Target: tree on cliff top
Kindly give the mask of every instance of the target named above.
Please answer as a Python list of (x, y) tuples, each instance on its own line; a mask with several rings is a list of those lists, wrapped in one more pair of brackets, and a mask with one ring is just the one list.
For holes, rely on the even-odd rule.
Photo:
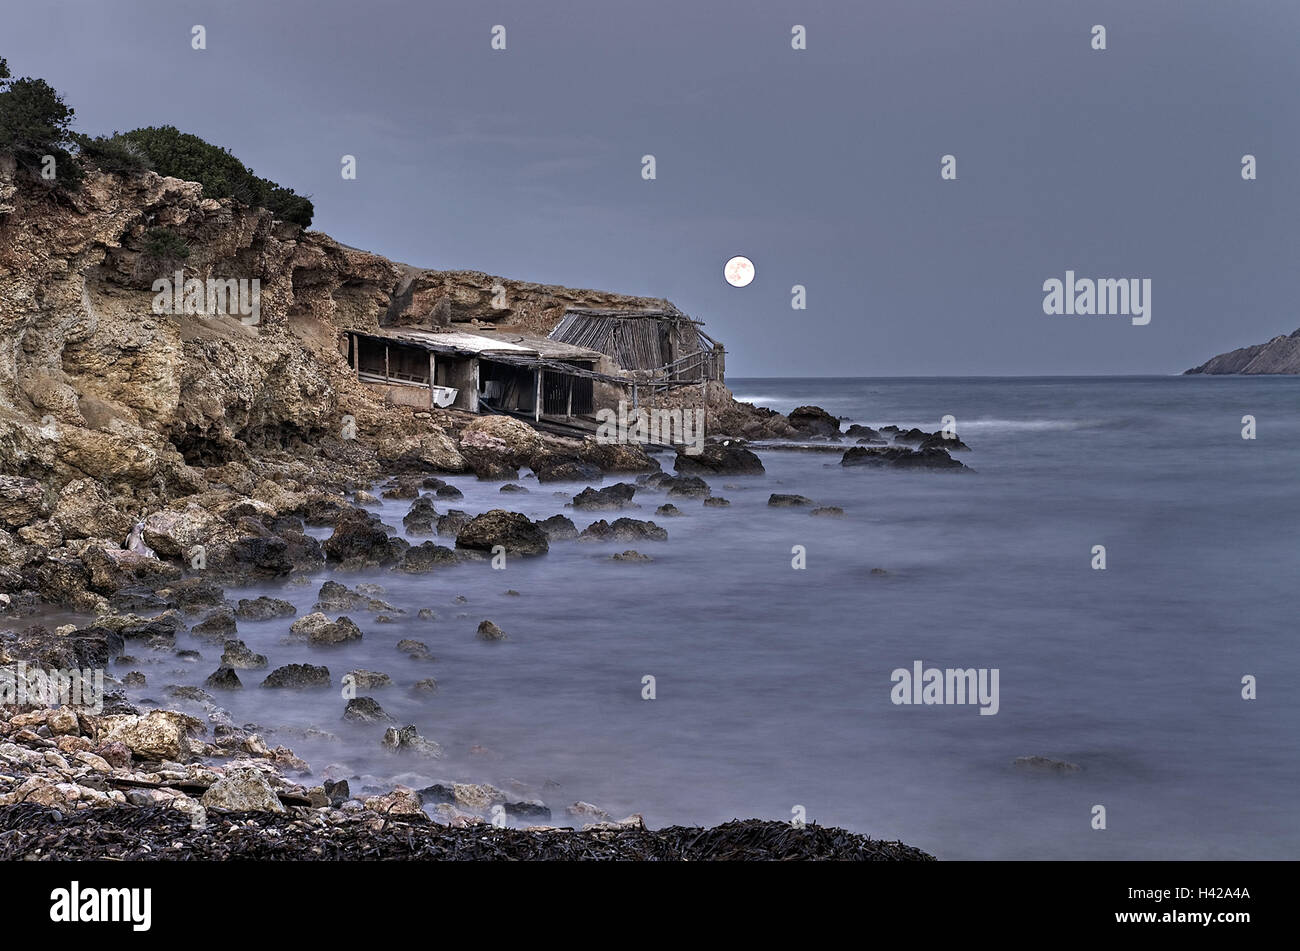
[(308, 227), (315, 212), (311, 201), (287, 188), (257, 176), (230, 152), (191, 134), (181, 132), (173, 126), (139, 128), (115, 137), (131, 143), (139, 149), (159, 174), (199, 182), (203, 187), (205, 198), (233, 198), (246, 204), (270, 209), (278, 218)]
[(0, 58), (0, 151), (12, 154), (20, 167), (38, 180), (75, 188), (83, 176), (67, 147), (73, 143), (73, 134), (70, 129), (75, 111), (63, 102), (58, 93), (43, 80), (28, 78), (12, 79), (6, 60)]

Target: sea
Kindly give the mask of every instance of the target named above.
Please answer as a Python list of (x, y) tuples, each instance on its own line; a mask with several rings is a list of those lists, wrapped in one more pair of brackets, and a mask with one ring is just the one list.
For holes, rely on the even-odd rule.
[[(710, 478), (725, 508), (676, 499), (680, 517), (656, 516), (663, 494), (639, 490), (628, 513), (576, 513), (565, 502), (583, 486), (520, 481), (529, 492), (502, 495), (499, 484), (453, 475), (465, 499), (436, 501), (437, 511), (507, 508), (538, 518), (567, 513), (580, 528), (600, 517), (650, 518), (668, 530), (667, 542), (553, 543), (546, 557), (469, 563), (415, 576), (383, 569), (227, 590), (231, 598), (273, 595), (309, 612), (324, 579), (379, 586), (392, 611), (351, 613), (365, 637), (328, 649), (286, 639), (289, 620), (240, 623), (238, 636), (277, 666), (293, 662), (327, 664), (335, 681), (356, 667), (389, 673), (395, 684), (369, 692), (396, 721), (443, 745), (440, 760), (394, 755), (380, 747), (384, 724), (345, 722), (342, 689), (257, 690), (263, 671), (240, 671), (248, 690), (212, 693), (237, 723), (253, 723), (309, 761), (317, 775), (348, 776), (353, 790), (480, 781), (549, 804), (557, 824), (574, 824), (564, 807), (588, 801), (617, 818), (639, 813), (650, 826), (714, 824), (734, 818), (801, 819), (917, 846), (943, 859), (1300, 859), (1300, 611), (1300, 377), (730, 379), (736, 398), (782, 411), (813, 403), (850, 423), (941, 429), (946, 417), (970, 450), (956, 453), (971, 471), (892, 471), (840, 466), (840, 453), (759, 450), (767, 475)], [(920, 669), (996, 671), (997, 704), (915, 702), (898, 675)], [(180, 636), (204, 656), (199, 664), (140, 656), (149, 684), (130, 695), (161, 700), (165, 684), (200, 683), (217, 666), (220, 649)], [(767, 505), (771, 493), (797, 494), (844, 511), (840, 518)], [(385, 500), (376, 511), (398, 532), (410, 501)], [(432, 659), (412, 660), (395, 646), (404, 637), (427, 643)], [(474, 637), (484, 618), (505, 629), (510, 639), (489, 644)], [(652, 558), (647, 563), (611, 560), (628, 547)], [(1036, 756), (1077, 768), (1016, 764)], [(429, 676), (439, 685), (432, 695), (411, 688)]]

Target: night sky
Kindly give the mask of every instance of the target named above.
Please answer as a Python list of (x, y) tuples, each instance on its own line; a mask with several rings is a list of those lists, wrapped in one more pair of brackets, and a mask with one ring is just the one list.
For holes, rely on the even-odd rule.
[[(15, 75), (46, 78), (77, 111), (77, 129), (95, 134), (168, 123), (228, 148), (258, 173), (314, 198), (317, 228), (343, 242), (418, 266), (480, 270), (520, 279), (668, 297), (727, 345), (730, 376), (1013, 375), (1175, 373), (1224, 351), (1300, 328), (1296, 273), (1300, 162), (1300, 3), (1170, 0), (1046, 3), (1041, 0), (873, 0), (869, 3), (558, 0), (432, 2), (412, 0), (118, 0), (7, 2), (0, 21), (0, 50)], [(1080, 277), (1151, 279), (1151, 323), (1135, 327), (1127, 317), (1045, 316), (1043, 282), (1071, 269)], [(743, 290), (722, 281), (723, 262), (736, 253), (753, 259), (758, 277)], [(940, 157), (956, 156), (957, 180), (940, 180)], [(1258, 157), (1258, 180), (1242, 180), (1245, 153)], [(341, 178), (342, 155), (357, 156), (357, 180)], [(806, 286), (807, 310), (790, 308), (792, 285)], [(807, 50), (791, 49), (793, 25), (806, 26)], [(192, 25), (206, 27), (207, 49), (191, 49)], [(1094, 24), (1105, 25), (1107, 50), (1092, 50)], [(506, 26), (506, 50), (490, 48), (495, 24)], [(644, 154), (655, 155), (657, 179), (642, 180)]]

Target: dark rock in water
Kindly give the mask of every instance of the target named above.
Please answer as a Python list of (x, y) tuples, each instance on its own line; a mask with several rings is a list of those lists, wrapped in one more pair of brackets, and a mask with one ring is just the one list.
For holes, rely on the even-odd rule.
[(471, 517), (466, 511), (453, 509), (438, 519), (437, 524), (437, 535), (442, 536), (454, 537), (470, 522)]
[(733, 440), (707, 443), (699, 454), (691, 454), (680, 448), (674, 463), (674, 468), (680, 475), (741, 474), (763, 474), (765, 470), (760, 458), (754, 453)]
[(804, 496), (793, 494), (771, 494), (768, 501), (768, 505), (774, 507), (797, 507), (814, 505), (814, 501)]
[(617, 553), (611, 556), (611, 560), (620, 562), (639, 563), (650, 562), (654, 560), (649, 556), (640, 553), (634, 550), (628, 550), (621, 553)]
[(392, 686), (393, 682), (389, 674), (363, 669), (356, 669), (345, 675), (345, 680), (350, 680), (351, 685), (360, 689), (379, 689)]
[(508, 639), (508, 635), (497, 625), (493, 621), (485, 619), (478, 626), (476, 633), (477, 640), (492, 641), (499, 641)]
[(569, 540), (576, 538), (578, 534), (575, 524), (568, 518), (562, 515), (556, 515), (535, 523), (544, 532), (550, 541)]
[(439, 516), (432, 501), (424, 496), (415, 500), (406, 514), (403, 518), (403, 526), (410, 535), (431, 535), (435, 533), (435, 526)]
[(383, 497), (389, 499), (401, 500), (414, 499), (419, 497), (419, 490), (417, 486), (411, 483), (401, 483), (394, 487), (386, 489), (381, 493)]
[(507, 802), (502, 805), (506, 814), (513, 818), (525, 820), (539, 820), (543, 822), (549, 821), (552, 816), (551, 810), (540, 800), (527, 800), (515, 802)]
[(870, 574), (874, 576), (885, 576), (890, 573), (885, 569), (876, 567), (870, 570)]
[(317, 600), (314, 605), (314, 610), (324, 612), (339, 612), (367, 607), (368, 599), (360, 594), (349, 589), (341, 583), (332, 580), (328, 580), (322, 584), (318, 593)]
[(166, 600), (168, 604), (188, 613), (198, 613), (205, 608), (225, 605), (225, 597), (223, 589), (212, 581), (202, 578), (187, 578), (155, 589), (155, 594)]
[(34, 663), (48, 670), (99, 668), (107, 668), (110, 660), (121, 653), (124, 643), (122, 635), (118, 632), (102, 626), (95, 626), (77, 630), (67, 635), (58, 635), (39, 625), (26, 629), (21, 636), (25, 651)]
[(866, 439), (884, 442), (884, 438), (880, 432), (868, 426), (857, 424), (851, 424), (845, 432), (846, 436), (857, 439)]
[(123, 684), (128, 687), (143, 687), (147, 686), (147, 679), (145, 674), (139, 671), (132, 671), (127, 673), (123, 679)]
[(1036, 755), (1018, 757), (1012, 762), (1015, 767), (1059, 774), (1081, 771), (1081, 766), (1064, 761), (1056, 760)]
[(585, 541), (667, 541), (668, 537), (666, 530), (650, 521), (627, 518), (619, 518), (611, 524), (602, 519), (592, 523), (579, 535), (579, 539)]
[(294, 510), (294, 514), (299, 515), (307, 525), (319, 527), (333, 525), (340, 515), (352, 508), (344, 499), (319, 493), (312, 493), (306, 501)]
[(331, 804), (337, 806), (350, 799), (351, 795), (349, 784), (345, 778), (337, 781), (323, 780), (322, 787)]
[(604, 473), (628, 473), (652, 471), (660, 468), (658, 461), (650, 457), (642, 445), (635, 442), (620, 442), (603, 443), (596, 439), (585, 440), (577, 455), (584, 461), (595, 465)]
[(731, 505), (730, 501), (722, 497), (709, 497), (704, 500), (703, 504), (707, 507), (726, 507)]
[(328, 560), (336, 562), (350, 562), (371, 565), (383, 565), (395, 562), (407, 545), (402, 539), (390, 538), (377, 516), (358, 510), (353, 510), (338, 518), (333, 535), (322, 545)]
[(412, 639), (402, 639), (396, 645), (397, 650), (407, 653), (412, 659), (423, 660), (434, 660), (433, 654), (432, 656), (427, 645), (420, 641)]
[(805, 436), (840, 436), (840, 424), (838, 419), (819, 407), (815, 406), (802, 406), (795, 409), (788, 414), (787, 419), (792, 426)]
[(397, 566), (399, 570), (409, 573), (426, 573), (440, 566), (455, 564), (457, 560), (455, 552), (451, 549), (443, 546), (438, 546), (429, 540), (418, 546), (414, 546), (404, 553)]
[(205, 680), (205, 686), (217, 689), (242, 689), (243, 685), (233, 667), (222, 665)]
[(939, 449), (950, 452), (955, 451), (969, 451), (970, 447), (957, 437), (946, 437), (940, 432), (930, 436), (920, 444), (919, 448), (923, 450), (930, 449)]
[(837, 506), (825, 506), (812, 509), (810, 514), (814, 516), (835, 517), (840, 517), (844, 515), (844, 510)]
[(600, 489), (586, 488), (573, 497), (572, 503), (575, 508), (586, 510), (611, 510), (627, 507), (631, 502), (636, 490), (635, 485), (621, 482)]
[(372, 722), (391, 721), (392, 719), (373, 698), (364, 696), (352, 699), (347, 702), (343, 716), (345, 720), (365, 722)]
[(669, 499), (700, 499), (708, 497), (712, 491), (703, 479), (697, 476), (684, 476), (672, 477), (664, 475), (661, 479), (650, 482), (651, 487), (666, 490)]
[(481, 481), (507, 481), (517, 479), (519, 475), (519, 468), (499, 461), (479, 456), (471, 460), (472, 468), (477, 478)]
[(255, 653), (248, 648), (242, 640), (232, 639), (225, 642), (221, 662), (222, 666), (240, 669), (260, 669), (268, 666), (268, 659), (263, 655)]
[(435, 477), (425, 477), (420, 484), (421, 488), (436, 491), (450, 485), (445, 480)]
[(202, 639), (222, 643), (236, 632), (236, 621), (234, 612), (228, 608), (222, 608), (211, 613), (201, 622), (190, 629), (193, 635)]
[(290, 629), (291, 633), (306, 636), (311, 644), (326, 646), (331, 646), (361, 639), (363, 635), (358, 626), (346, 615), (340, 617), (335, 621), (330, 621), (327, 616), (319, 612), (314, 612), (294, 622)]
[(464, 498), (463, 492), (455, 486), (449, 484), (445, 484), (437, 488), (435, 495), (439, 498), (453, 500)]
[(461, 531), (456, 538), (456, 547), (490, 552), (494, 546), (502, 545), (509, 554), (524, 555), (544, 555), (549, 549), (546, 533), (521, 513), (507, 511), (502, 509), (494, 509), (473, 518)]
[(508, 483), (500, 487), (499, 492), (507, 494), (526, 494), (530, 491), (525, 487), (516, 483)]
[(841, 466), (852, 467), (896, 468), (907, 469), (945, 469), (960, 470), (968, 468), (958, 460), (954, 459), (943, 449), (933, 449), (913, 450), (902, 447), (873, 448), (869, 447), (855, 447), (847, 450), (841, 461)]
[(419, 734), (414, 725), (408, 725), (398, 729), (389, 727), (380, 743), (383, 747), (395, 752), (406, 752), (439, 757), (441, 753), (441, 747), (435, 742), (428, 740)]
[(599, 466), (585, 461), (577, 455), (557, 453), (541, 453), (531, 461), (531, 467), (540, 483), (569, 482), (600, 482), (603, 478), (603, 473)]
[(253, 599), (241, 599), (234, 613), (237, 617), (252, 620), (265, 620), (293, 616), (297, 610), (294, 605), (289, 602), (264, 596)]
[(276, 669), (262, 682), (262, 687), (273, 688), (300, 688), (329, 686), (332, 681), (327, 667), (301, 664), (290, 664)]
[(676, 506), (671, 503), (665, 503), (657, 508), (655, 514), (664, 517), (676, 517), (684, 514)]

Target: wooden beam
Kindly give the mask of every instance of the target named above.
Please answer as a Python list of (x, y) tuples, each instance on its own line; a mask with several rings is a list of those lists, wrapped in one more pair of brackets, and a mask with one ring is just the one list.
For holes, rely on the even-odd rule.
[(534, 417), (535, 421), (540, 421), (542, 398), (542, 380), (543, 372), (540, 368), (535, 371), (535, 398)]
[(385, 377), (386, 382), (390, 380), (389, 361), (389, 348), (388, 344), (385, 344), (384, 353)]

